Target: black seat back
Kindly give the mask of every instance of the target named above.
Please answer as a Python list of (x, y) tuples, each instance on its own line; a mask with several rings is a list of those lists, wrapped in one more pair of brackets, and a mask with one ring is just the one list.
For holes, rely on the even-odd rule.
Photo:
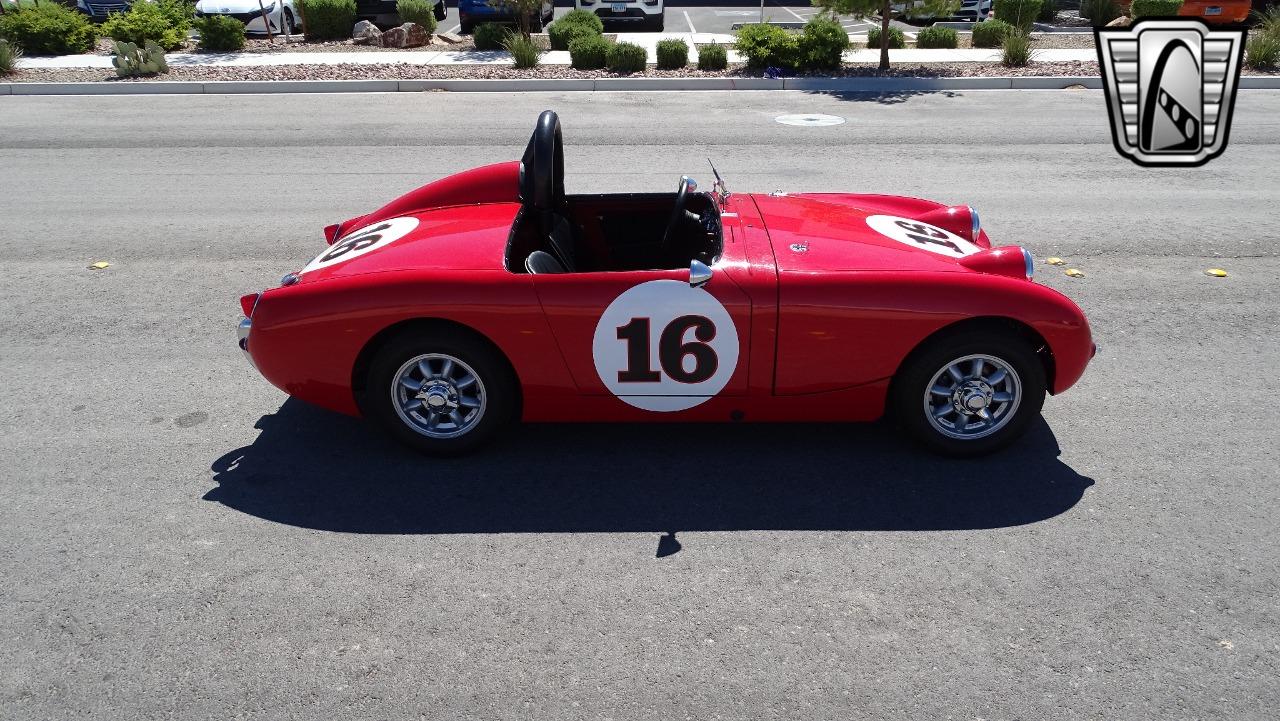
[(553, 256), (545, 251), (538, 250), (532, 252), (525, 260), (524, 265), (527, 272), (531, 274), (551, 274), (564, 273), (565, 269), (561, 263)]

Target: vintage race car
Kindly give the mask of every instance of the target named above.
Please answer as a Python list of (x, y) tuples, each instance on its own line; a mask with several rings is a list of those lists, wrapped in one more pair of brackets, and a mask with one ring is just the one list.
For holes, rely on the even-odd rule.
[(731, 194), (718, 175), (710, 193), (683, 176), (675, 193), (565, 195), (560, 122), (554, 112), (543, 112), (522, 160), (471, 169), (421, 187), (364, 216), (324, 229), (329, 247), (278, 287), (243, 296), (239, 344), (265, 378), (290, 395), (332, 410), (369, 418), (400, 439), (426, 452), (449, 454), (472, 450), (511, 422), (764, 421), (870, 421), (887, 414), (934, 451), (960, 455), (987, 453), (1016, 439), (1039, 414), (1046, 392), (1060, 393), (1078, 381), (1096, 349), (1082, 311), (1065, 296), (1032, 281), (1032, 256), (1017, 246), (992, 247), (973, 209), (910, 198), (863, 194)]

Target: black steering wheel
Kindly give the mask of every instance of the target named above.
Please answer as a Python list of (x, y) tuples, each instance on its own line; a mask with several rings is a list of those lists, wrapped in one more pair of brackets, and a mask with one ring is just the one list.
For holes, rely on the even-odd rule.
[(685, 219), (685, 211), (688, 193), (691, 185), (696, 186), (688, 176), (681, 176), (673, 210), (662, 239), (662, 248), (664, 253), (670, 252), (672, 240), (680, 225), (681, 221)]
[(526, 207), (540, 212), (545, 226), (549, 221), (550, 214), (559, 211), (565, 204), (562, 132), (557, 113), (548, 110), (541, 113), (521, 161), (519, 185), (520, 199)]

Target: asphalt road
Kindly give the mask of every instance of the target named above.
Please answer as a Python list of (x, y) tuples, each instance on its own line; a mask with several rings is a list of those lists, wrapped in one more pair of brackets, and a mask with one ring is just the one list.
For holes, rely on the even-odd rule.
[[(0, 369), (0, 578), (0, 719), (301, 718), (1272, 719), (1280, 706), (1278, 582), (1280, 283), (1280, 92), (1243, 92), (1226, 155), (1198, 170), (1142, 170), (1111, 150), (1100, 93), (1052, 91), (854, 97), (796, 93), (502, 94), (0, 98)], [(1045, 421), (1011, 452), (963, 464), (923, 455), (882, 426), (526, 427), (477, 457), (436, 462), (402, 451), (357, 422), (288, 401), (248, 367), (233, 341), (239, 295), (270, 285), (322, 248), (321, 228), (447, 172), (518, 156), (538, 111), (550, 106), (563, 116), (569, 192), (673, 189), (681, 172), (708, 181), (704, 157), (713, 157), (732, 190), (852, 190), (910, 194), (977, 205), (993, 238), (1066, 258), (1084, 279), (1041, 265), (1044, 281), (1071, 294), (1089, 314), (1103, 350), (1077, 388), (1046, 403)], [(774, 123), (777, 114), (840, 114), (845, 125), (802, 129)]]

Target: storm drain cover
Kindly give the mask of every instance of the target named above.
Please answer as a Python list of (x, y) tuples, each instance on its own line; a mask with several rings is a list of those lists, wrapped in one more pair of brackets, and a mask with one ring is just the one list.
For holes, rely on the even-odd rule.
[(790, 114), (779, 116), (775, 118), (776, 122), (786, 125), (797, 126), (827, 126), (843, 124), (846, 120), (839, 116), (820, 114)]

